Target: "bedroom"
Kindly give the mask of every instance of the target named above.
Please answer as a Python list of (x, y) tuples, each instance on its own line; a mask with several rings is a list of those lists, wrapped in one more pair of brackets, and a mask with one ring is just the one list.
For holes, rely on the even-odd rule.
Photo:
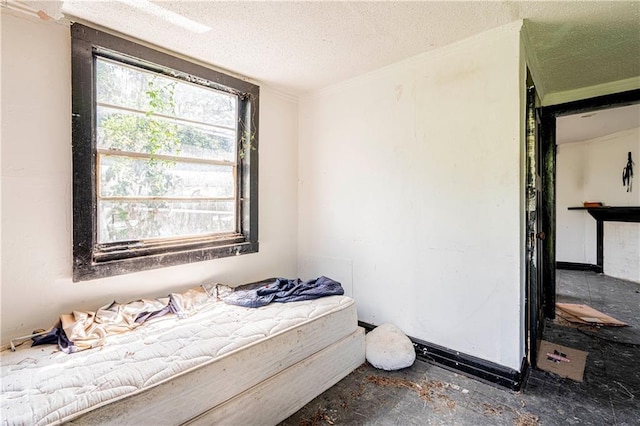
[[(278, 52), (268, 46), (287, 34), (275, 33), (255, 59), (239, 58), (265, 74), (233, 68), (232, 62), (209, 60), (215, 66), (244, 74), (261, 83), (260, 132), (259, 252), (80, 282), (72, 280), (71, 62), (69, 19), (39, 19), (27, 2), (3, 2), (2, 11), (2, 342), (50, 325), (61, 312), (98, 307), (107, 300), (157, 296), (213, 281), (236, 285), (274, 276), (310, 278), (324, 274), (338, 280), (357, 303), (359, 320), (373, 324), (396, 323), (407, 335), (483, 360), (516, 376), (526, 359), (524, 204), (524, 127), (526, 62), (542, 95), (558, 103), (640, 88), (638, 61), (608, 62), (600, 43), (591, 39), (593, 53), (577, 50), (555, 69), (553, 43), (566, 37), (567, 30), (557, 20), (578, 22), (582, 19), (609, 36), (605, 44), (619, 35), (606, 33), (606, 22), (619, 22), (620, 33), (637, 52), (637, 3), (622, 3), (603, 9), (591, 4), (590, 14), (567, 7), (543, 8), (539, 22), (527, 15), (532, 10), (518, 3), (500, 2), (469, 12), (457, 26), (460, 38), (446, 38), (446, 29), (434, 22), (447, 8), (424, 9), (408, 28), (420, 34), (420, 16), (435, 26), (437, 48), (398, 39), (385, 47), (395, 53), (366, 68), (349, 67), (345, 58), (372, 55), (376, 48), (343, 50), (329, 64), (309, 62), (295, 80), (280, 67), (262, 65)], [(299, 16), (294, 32), (310, 23), (334, 22), (315, 31), (316, 43), (301, 48), (301, 54), (332, 52), (339, 36), (319, 39), (341, 29), (349, 35), (349, 19), (359, 16), (387, 23), (369, 32), (395, 33), (415, 10), (410, 7), (385, 21), (390, 5), (374, 5), (360, 12), (351, 5), (312, 3), (313, 14), (283, 3), (279, 8), (255, 5), (252, 23), (259, 26)], [(160, 19), (122, 4), (111, 12), (94, 10), (94, 24), (109, 28), (121, 19), (114, 10), (131, 13), (117, 30), (139, 40), (145, 37), (143, 24)], [(206, 15), (236, 22), (249, 12), (238, 2), (230, 12)], [(75, 4), (34, 2), (36, 9), (46, 3), (52, 17)], [(474, 11), (485, 19), (463, 35), (460, 28), (471, 22)], [(156, 26), (187, 38), (197, 37), (163, 22)], [(165, 48), (186, 56), (197, 56), (198, 51), (179, 50), (167, 40)], [(562, 77), (568, 66), (586, 70), (580, 77)], [(352, 29), (352, 44), (365, 43)], [(575, 23), (574, 49), (582, 34)], [(248, 41), (239, 36), (239, 49)], [(536, 40), (537, 50), (526, 46)], [(260, 38), (249, 32), (248, 40)], [(625, 49), (620, 57), (631, 57)]]

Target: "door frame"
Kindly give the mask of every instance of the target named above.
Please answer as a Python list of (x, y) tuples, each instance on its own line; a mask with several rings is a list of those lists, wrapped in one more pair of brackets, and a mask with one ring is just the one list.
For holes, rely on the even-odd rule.
[(524, 214), (525, 268), (525, 325), (526, 329), (525, 348), (525, 358), (530, 366), (537, 366), (537, 352), (543, 332), (544, 322), (544, 315), (542, 303), (542, 292), (544, 252), (545, 247), (542, 243), (544, 239), (542, 205), (542, 188), (543, 160), (544, 152), (540, 143), (540, 120), (539, 99), (534, 82), (527, 68), (525, 135), (525, 165), (524, 202), (525, 210)]
[[(542, 242), (543, 246), (542, 297), (542, 301), (530, 300), (527, 310), (541, 302), (545, 317), (551, 319), (555, 318), (556, 284), (556, 142), (556, 118), (562, 116), (588, 112), (640, 103), (640, 88), (628, 91), (554, 105), (537, 107), (540, 118), (540, 127), (537, 132), (538, 142), (542, 150), (542, 194), (542, 231), (546, 235)], [(531, 339), (542, 338), (542, 329), (534, 331), (540, 336), (530, 336)], [(529, 329), (529, 333), (533, 330)]]

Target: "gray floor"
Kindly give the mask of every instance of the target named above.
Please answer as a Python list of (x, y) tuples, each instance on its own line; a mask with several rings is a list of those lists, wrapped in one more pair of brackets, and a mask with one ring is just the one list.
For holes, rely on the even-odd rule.
[(547, 323), (544, 338), (553, 342), (589, 352), (583, 383), (579, 383), (540, 371), (532, 371), (522, 392), (514, 392), (483, 383), (423, 361), (416, 361), (413, 367), (395, 372), (384, 372), (365, 364), (282, 423), (281, 426), (300, 425), (514, 425), (518, 426), (571, 424), (590, 425), (640, 425), (640, 284), (628, 282), (589, 272), (558, 271), (558, 302), (584, 303), (628, 323), (629, 327), (622, 328), (572, 327), (555, 321)]

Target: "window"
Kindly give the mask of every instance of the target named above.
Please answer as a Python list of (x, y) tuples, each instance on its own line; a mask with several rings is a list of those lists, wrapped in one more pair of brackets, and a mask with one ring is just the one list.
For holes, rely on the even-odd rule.
[(74, 282), (166, 266), (236, 255), (258, 251), (257, 222), (258, 112), (259, 88), (252, 84), (204, 67), (79, 24), (72, 25), (73, 156), (74, 258)]

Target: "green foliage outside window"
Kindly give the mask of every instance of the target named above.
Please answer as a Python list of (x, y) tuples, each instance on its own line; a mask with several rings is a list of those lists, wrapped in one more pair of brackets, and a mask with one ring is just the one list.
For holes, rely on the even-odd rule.
[[(107, 63), (98, 69), (99, 102), (104, 98), (107, 104), (117, 102), (134, 111), (105, 107), (98, 111), (98, 146), (109, 150), (111, 155), (102, 155), (100, 177), (100, 195), (110, 197), (130, 197), (130, 200), (102, 201), (100, 211), (101, 223), (99, 240), (109, 242), (228, 231), (232, 231), (233, 203), (212, 201), (166, 200), (161, 197), (197, 197), (206, 191), (215, 196), (233, 196), (232, 168), (220, 172), (221, 166), (209, 166), (209, 170), (201, 172), (198, 182), (185, 182), (184, 176), (194, 176), (196, 167), (180, 158), (204, 158), (229, 161), (233, 159), (235, 131), (213, 130), (205, 125), (192, 125), (170, 118), (178, 116), (176, 101), (176, 87), (179, 83), (175, 80), (119, 68)], [(189, 97), (185, 103), (188, 107), (198, 102), (196, 97), (193, 102)], [(135, 158), (125, 153), (142, 153), (143, 158)], [(229, 105), (215, 105), (221, 111), (229, 110)], [(224, 103), (225, 98), (213, 99), (219, 104)], [(123, 83), (123, 75), (129, 79)], [(134, 197), (146, 197), (136, 201)]]

